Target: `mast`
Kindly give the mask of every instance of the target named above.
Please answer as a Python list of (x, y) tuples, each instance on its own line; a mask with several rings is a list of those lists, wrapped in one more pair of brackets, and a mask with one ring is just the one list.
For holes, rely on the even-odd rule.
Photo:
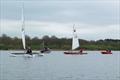
[(22, 6), (22, 14), (21, 18), (22, 26), (21, 24), (22, 28), (21, 27), (22, 34), (22, 39), (23, 49), (26, 49), (25, 38), (25, 28), (24, 15), (24, 3)]
[(43, 49), (45, 46), (44, 40), (43, 39)]
[(72, 50), (73, 50), (79, 47), (79, 40), (77, 35), (76, 30), (74, 26), (76, 25), (74, 23), (73, 28), (73, 32), (72, 45)]

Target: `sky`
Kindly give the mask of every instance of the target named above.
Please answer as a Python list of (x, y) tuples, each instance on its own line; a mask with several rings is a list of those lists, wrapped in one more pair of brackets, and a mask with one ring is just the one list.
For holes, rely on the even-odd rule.
[(36, 36), (40, 38), (45, 35), (51, 36), (54, 35), (60, 38), (64, 37), (69, 38), (73, 37), (72, 36), (72, 31), (74, 23), (78, 36), (78, 38), (83, 39), (90, 40), (107, 39), (105, 38), (112, 39), (120, 39), (120, 14), (119, 16), (120, 8), (119, 10), (120, 4), (120, 0), (0, 0), (0, 37), (2, 34), (6, 34), (9, 36), (13, 37), (18, 36), (16, 37), (21, 37), (21, 25), (22, 5), (24, 2), (24, 7), (25, 27), (25, 34), (31, 36), (29, 37), (34, 37)]

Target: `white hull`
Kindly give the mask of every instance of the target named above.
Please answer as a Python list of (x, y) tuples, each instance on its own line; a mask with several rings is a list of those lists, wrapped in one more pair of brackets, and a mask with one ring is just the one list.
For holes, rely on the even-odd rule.
[(30, 58), (35, 57), (35, 55), (25, 54), (22, 56)]
[(39, 53), (38, 56), (44, 56), (44, 54), (43, 53)]

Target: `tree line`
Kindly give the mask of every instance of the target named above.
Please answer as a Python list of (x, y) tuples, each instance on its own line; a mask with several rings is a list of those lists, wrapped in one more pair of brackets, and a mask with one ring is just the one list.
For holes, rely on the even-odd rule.
[[(48, 37), (50, 36), (46, 35), (41, 38), (41, 39), (37, 37), (31, 38), (30, 38), (27, 34), (25, 38), (26, 40), (26, 44), (27, 48), (29, 45), (32, 49), (37, 50), (39, 50), (43, 48), (43, 44), (44, 42), (44, 47), (49, 47), (50, 49), (57, 50), (71, 50), (72, 40), (71, 38), (59, 38), (55, 36)], [(82, 39), (79, 39), (80, 47), (77, 49), (84, 48), (82, 49), (93, 50), (102, 50), (107, 49), (116, 50), (120, 50), (120, 39), (108, 39), (93, 41), (95, 40), (90, 40), (90, 41)], [(4, 35), (0, 36), (0, 50), (7, 50), (11, 49), (16, 50), (23, 49), (22, 45), (22, 41), (21, 38), (16, 37), (12, 38), (6, 35), (6, 34), (2, 34)]]

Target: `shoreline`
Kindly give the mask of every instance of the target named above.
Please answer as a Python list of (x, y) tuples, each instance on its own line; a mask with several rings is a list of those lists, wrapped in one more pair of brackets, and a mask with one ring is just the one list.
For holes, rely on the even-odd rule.
[[(23, 50), (0, 50), (1, 51), (25, 51)], [(70, 50), (50, 50), (53, 51), (72, 51)], [(102, 50), (83, 50), (86, 51), (104, 51)], [(120, 51), (120, 50), (110, 50), (113, 51)], [(34, 51), (41, 51), (39, 50), (31, 50)], [(78, 50), (73, 50), (76, 51), (80, 51)]]

